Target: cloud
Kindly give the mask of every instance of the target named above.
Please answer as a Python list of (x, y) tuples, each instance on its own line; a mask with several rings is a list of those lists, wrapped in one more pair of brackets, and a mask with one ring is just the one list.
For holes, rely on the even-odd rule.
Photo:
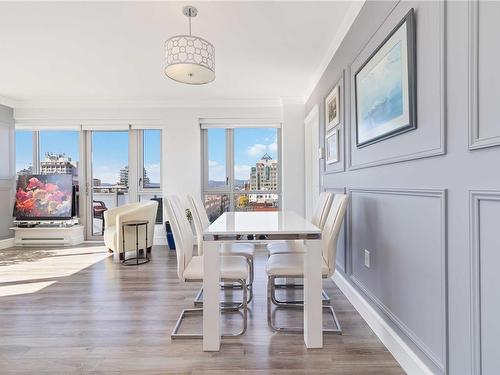
[(222, 165), (215, 161), (209, 160), (208, 164), (209, 168), (209, 180), (218, 181), (225, 181), (226, 179), (226, 166)]
[(263, 144), (255, 144), (247, 148), (247, 154), (252, 157), (260, 157), (264, 154), (265, 154), (267, 150), (267, 146)]
[(276, 140), (274, 139), (273, 143), (267, 144), (268, 145), (264, 144), (257, 143), (247, 148), (247, 154), (251, 157), (256, 157), (260, 158), (261, 157), (266, 153), (276, 153), (278, 148)]
[(234, 169), (235, 179), (242, 180), (249, 180), (250, 178), (250, 176), (251, 166), (247, 165), (235, 165), (235, 171)]

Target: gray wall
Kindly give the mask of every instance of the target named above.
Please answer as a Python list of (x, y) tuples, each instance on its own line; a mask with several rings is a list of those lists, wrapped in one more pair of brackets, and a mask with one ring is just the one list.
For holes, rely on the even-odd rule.
[(15, 171), (14, 158), (14, 127), (13, 110), (7, 106), (0, 105), (0, 239), (12, 237), (12, 233), (7, 229), (11, 226), (12, 220), (12, 215)]
[[(500, 83), (500, 3), (423, 2), (367, 2), (364, 6), (306, 105), (306, 115), (316, 104), (320, 107), (321, 145), (324, 137), (324, 99), (337, 82), (342, 82), (340, 140), (341, 161), (328, 167), (322, 162), (323, 188), (334, 192), (347, 191), (351, 199), (344, 237), (340, 239), (336, 267), (435, 373), (468, 374), (500, 374), (500, 274), (497, 270), (500, 259), (500, 174), (498, 167), (500, 158), (500, 109), (498, 90)], [(415, 10), (417, 35), (417, 103), (418, 129), (360, 149), (356, 149), (353, 116), (352, 75), (412, 6)], [(364, 249), (371, 251), (371, 267), (364, 266)]]

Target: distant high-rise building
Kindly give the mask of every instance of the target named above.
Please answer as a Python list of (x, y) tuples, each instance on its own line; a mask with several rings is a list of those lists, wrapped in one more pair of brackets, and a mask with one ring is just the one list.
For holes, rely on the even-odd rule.
[(129, 168), (130, 167), (126, 166), (121, 169), (120, 170), (120, 176), (118, 184), (119, 185), (128, 187), (128, 182)]
[[(120, 176), (118, 184), (122, 186), (124, 186), (128, 187), (129, 179), (129, 168), (130, 167), (126, 166), (121, 169), (120, 170)], [(142, 183), (144, 187), (150, 185), (150, 178), (148, 177), (146, 168), (144, 168), (143, 171), (143, 179)]]
[(266, 153), (256, 164), (256, 166), (251, 168), (250, 179), (250, 190), (278, 190), (278, 162), (272, 159), (271, 156)]
[(69, 174), (77, 177), (77, 166), (72, 163), (71, 157), (67, 156), (63, 153), (64, 154), (47, 153), (44, 160), (40, 161), (41, 174)]
[(143, 168), (143, 186), (145, 187), (150, 185), (150, 178), (148, 176), (146, 168)]
[(93, 178), (93, 186), (101, 186), (101, 180), (97, 178)]
[[(256, 166), (251, 168), (249, 186), (250, 190), (271, 191), (278, 191), (278, 162), (272, 158), (267, 152), (256, 164)], [(245, 210), (262, 210), (277, 209), (278, 201), (278, 195), (275, 193), (266, 193), (262, 192), (257, 194), (253, 193), (249, 194), (248, 199), (248, 203), (245, 204)]]

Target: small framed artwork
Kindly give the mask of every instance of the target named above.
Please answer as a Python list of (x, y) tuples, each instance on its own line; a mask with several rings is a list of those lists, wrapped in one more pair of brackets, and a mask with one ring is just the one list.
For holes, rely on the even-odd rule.
[(414, 11), (412, 8), (359, 69), (354, 76), (355, 106), (356, 146), (360, 148), (417, 128), (416, 113), (416, 63), (415, 40), (415, 20)]
[(327, 134), (325, 139), (326, 159), (326, 164), (331, 164), (335, 163), (339, 161), (339, 150), (338, 133), (338, 129), (334, 129), (331, 133)]
[(325, 101), (325, 117), (326, 131), (328, 131), (340, 123), (340, 95), (339, 84), (332, 89), (332, 90), (326, 98)]

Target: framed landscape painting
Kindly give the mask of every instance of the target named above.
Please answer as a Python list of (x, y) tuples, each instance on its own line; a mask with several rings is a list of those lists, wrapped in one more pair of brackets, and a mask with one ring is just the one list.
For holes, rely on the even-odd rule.
[(412, 8), (403, 19), (372, 54), (356, 73), (354, 78), (355, 90), (355, 108), (356, 144), (358, 148), (363, 147), (411, 130), (416, 129), (416, 82), (415, 21), (414, 11)]
[(326, 157), (326, 163), (328, 164), (332, 164), (339, 161), (339, 152), (338, 133), (338, 129), (334, 129), (331, 133), (327, 134), (325, 139)]
[(326, 98), (325, 101), (325, 115), (326, 131), (328, 131), (340, 123), (340, 99), (339, 94), (340, 96), (339, 84), (332, 89), (332, 90)]

